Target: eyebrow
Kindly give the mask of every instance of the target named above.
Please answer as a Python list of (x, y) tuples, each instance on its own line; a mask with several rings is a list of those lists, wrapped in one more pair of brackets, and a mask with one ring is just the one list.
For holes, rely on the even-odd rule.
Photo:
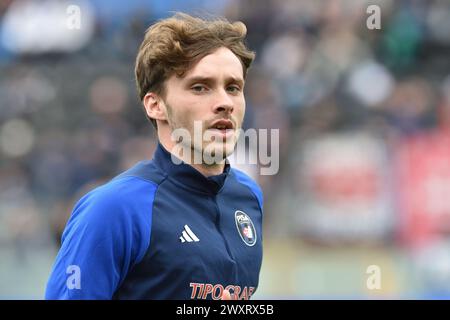
[[(204, 83), (214, 83), (216, 82), (216, 78), (211, 77), (199, 76), (192, 76), (194, 77), (189, 77), (185, 79), (188, 83), (193, 83), (197, 82)], [(234, 77), (227, 77), (226, 79), (226, 83), (236, 83), (243, 87), (244, 84), (244, 80), (240, 78)]]

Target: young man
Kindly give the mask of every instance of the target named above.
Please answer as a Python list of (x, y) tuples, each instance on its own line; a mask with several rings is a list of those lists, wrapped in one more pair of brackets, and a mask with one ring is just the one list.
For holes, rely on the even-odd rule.
[(86, 195), (76, 204), (62, 237), (62, 244), (47, 285), (46, 299), (219, 299), (224, 298), (249, 299), (257, 288), (262, 257), (262, 192), (255, 182), (243, 173), (230, 167), (226, 159), (234, 150), (245, 112), (245, 103), (243, 91), (246, 73), (255, 55), (244, 46), (246, 27), (241, 23), (230, 23), (224, 20), (208, 21), (182, 14), (158, 22), (148, 29), (137, 57), (135, 73), (138, 89), (146, 114), (157, 129), (159, 144), (152, 160), (142, 162)]

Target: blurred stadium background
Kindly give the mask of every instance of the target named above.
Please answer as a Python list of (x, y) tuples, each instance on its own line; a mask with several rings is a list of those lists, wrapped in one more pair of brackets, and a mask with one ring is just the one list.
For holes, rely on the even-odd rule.
[[(248, 28), (248, 44), (258, 54), (246, 85), (247, 108), (245, 128), (280, 128), (280, 172), (273, 176), (254, 176), (263, 185), (265, 196), (265, 250), (259, 290), (254, 297), (261, 299), (359, 299), (398, 298), (403, 299), (450, 298), (450, 2), (446, 0), (415, 1), (365, 0), (241, 0), (170, 0), (14, 1), (0, 0), (0, 299), (41, 299), (66, 220), (74, 203), (82, 194), (140, 160), (151, 157), (156, 142), (154, 131), (144, 116), (134, 88), (133, 69), (136, 52), (147, 25), (176, 11), (220, 15), (245, 22)], [(366, 9), (371, 3), (381, 7), (381, 30), (368, 30)], [(82, 25), (79, 30), (70, 30), (61, 22), (68, 18), (68, 5), (79, 5)], [(379, 289), (368, 289), (368, 266), (379, 266), (381, 280)]]

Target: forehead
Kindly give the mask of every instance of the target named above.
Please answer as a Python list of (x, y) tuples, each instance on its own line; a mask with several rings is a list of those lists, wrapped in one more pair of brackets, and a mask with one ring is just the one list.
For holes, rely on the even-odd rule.
[(225, 47), (221, 47), (212, 53), (207, 55), (194, 64), (182, 77), (186, 79), (199, 76), (212, 77), (229, 77), (241, 79), (243, 80), (243, 67), (240, 60), (232, 51)]

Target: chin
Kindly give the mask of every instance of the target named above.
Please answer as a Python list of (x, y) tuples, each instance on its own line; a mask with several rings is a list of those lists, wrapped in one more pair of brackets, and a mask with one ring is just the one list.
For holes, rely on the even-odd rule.
[(233, 153), (234, 149), (234, 143), (223, 143), (219, 144), (215, 144), (214, 146), (209, 145), (204, 148), (204, 154), (206, 157), (215, 158), (221, 162)]
[(225, 147), (224, 154), (224, 159), (228, 157), (232, 154), (233, 154), (233, 153), (235, 149), (235, 144), (230, 144)]

